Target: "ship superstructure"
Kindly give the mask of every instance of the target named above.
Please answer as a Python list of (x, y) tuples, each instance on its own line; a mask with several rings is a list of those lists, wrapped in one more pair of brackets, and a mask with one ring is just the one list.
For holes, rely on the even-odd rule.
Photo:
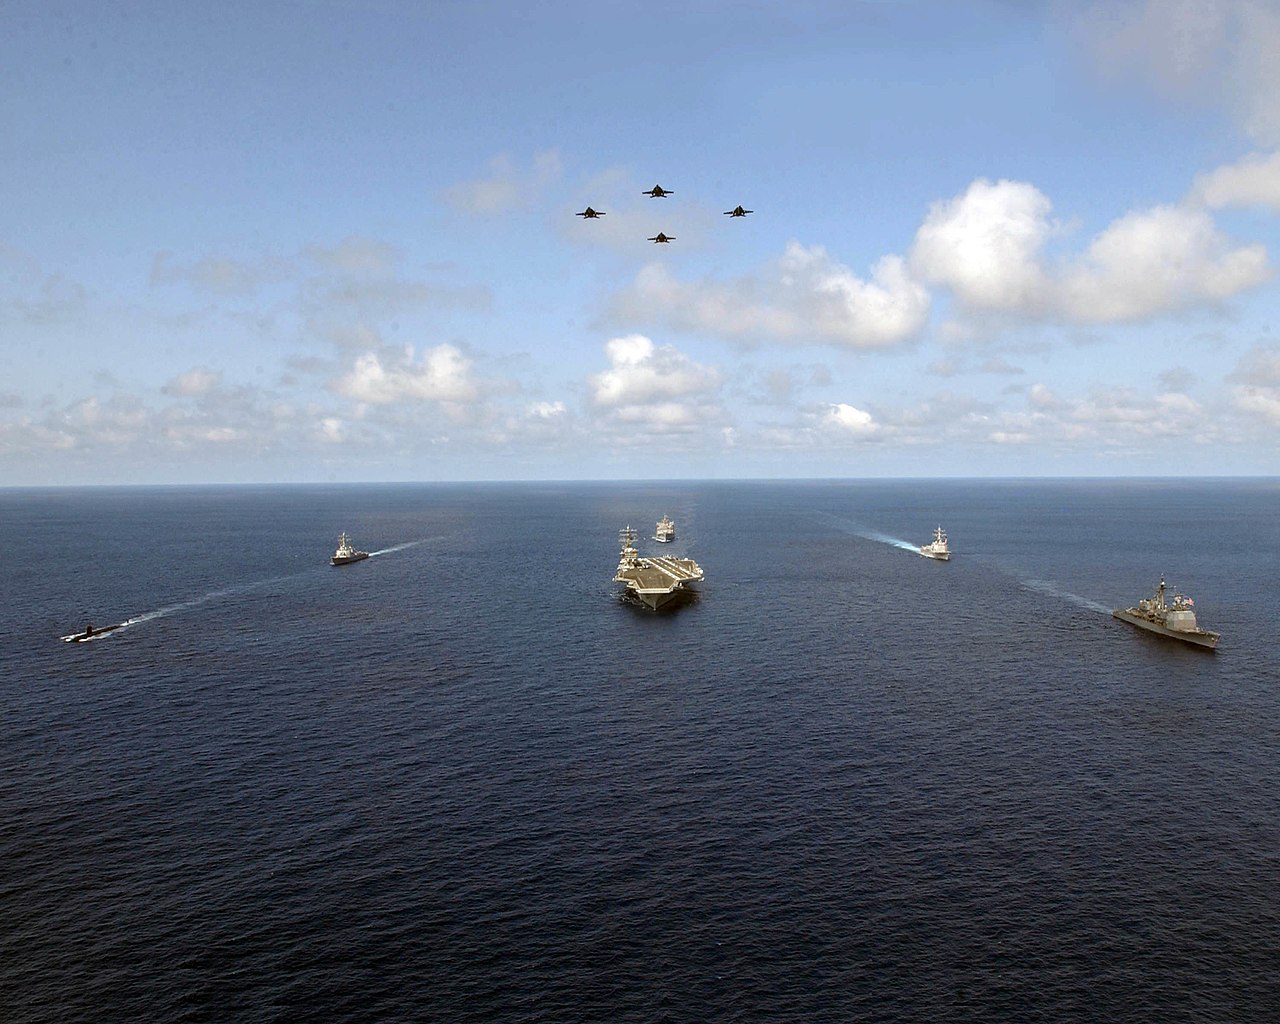
[(657, 522), (656, 526), (654, 540), (660, 543), (669, 543), (674, 541), (676, 532), (675, 525), (668, 516), (664, 515), (662, 519)]
[(336, 566), (345, 565), (369, 558), (369, 552), (356, 550), (351, 543), (344, 531), (340, 536), (338, 547), (331, 559), (331, 565)]
[(628, 526), (619, 532), (620, 560), (613, 582), (625, 583), (628, 589), (638, 600), (655, 611), (685, 595), (685, 588), (704, 579), (703, 569), (692, 559), (655, 556), (641, 557), (635, 546), (637, 535), (635, 530)]
[(1171, 601), (1166, 600), (1166, 582), (1162, 575), (1153, 597), (1140, 600), (1137, 606), (1125, 609), (1113, 609), (1113, 616), (1145, 630), (1212, 650), (1216, 648), (1220, 633), (1200, 628), (1197, 623), (1193, 599), (1184, 595), (1175, 593)]
[(948, 545), (947, 537), (940, 525), (934, 532), (934, 540), (930, 543), (919, 548), (920, 555), (939, 560), (949, 560), (951, 556)]

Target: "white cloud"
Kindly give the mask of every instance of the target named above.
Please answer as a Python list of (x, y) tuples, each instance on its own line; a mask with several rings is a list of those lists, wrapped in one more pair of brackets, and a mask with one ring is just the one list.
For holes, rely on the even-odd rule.
[(1204, 209), (1191, 206), (1160, 206), (1124, 214), (1094, 238), (1082, 254), (1066, 258), (1049, 270), (1042, 249), (1053, 231), (1048, 200), (1030, 184), (1006, 181), (993, 184), (979, 179), (956, 199), (934, 205), (917, 233), (911, 264), (927, 281), (947, 287), (968, 311), (1064, 320), (1079, 323), (1108, 323), (1144, 319), (1202, 302), (1217, 302), (1266, 281), (1272, 275), (1263, 245), (1233, 246)]
[(917, 232), (911, 256), (911, 266), (927, 281), (948, 287), (965, 305), (988, 310), (1029, 312), (1042, 306), (1050, 287), (1039, 261), (1041, 250), (1053, 227), (1047, 218), (1052, 206), (1045, 196), (1029, 183), (1004, 180), (994, 183), (981, 179), (974, 181), (962, 196), (934, 204)]
[(1280, 390), (1255, 388), (1247, 386), (1239, 386), (1234, 395), (1237, 408), (1248, 414), (1254, 415), (1280, 428)]
[(1192, 194), (1210, 208), (1257, 206), (1269, 208), (1272, 212), (1280, 213), (1280, 151), (1269, 154), (1254, 153), (1231, 165), (1227, 165), (1197, 177)]
[(870, 413), (845, 403), (840, 403), (831, 406), (825, 423), (839, 432), (861, 438), (868, 438), (879, 434), (880, 428)]
[(744, 342), (830, 343), (855, 348), (887, 347), (910, 339), (924, 327), (931, 306), (927, 290), (911, 276), (901, 257), (885, 256), (875, 264), (868, 282), (831, 258), (825, 248), (790, 242), (779, 259), (755, 275), (724, 282), (707, 279), (697, 282), (679, 282), (663, 264), (651, 264), (642, 270), (630, 288), (615, 298), (613, 314), (624, 319), (657, 322), (678, 329), (693, 330)]
[(551, 420), (563, 417), (566, 413), (566, 405), (560, 401), (553, 402), (539, 402), (531, 404), (526, 410), (527, 416), (543, 420)]
[(1232, 395), (1234, 407), (1252, 417), (1256, 417), (1271, 425), (1280, 426), (1280, 347), (1259, 345), (1252, 348), (1242, 357), (1236, 368), (1226, 379), (1234, 384)]
[(605, 350), (611, 364), (610, 369), (591, 377), (592, 399), (597, 406), (616, 407), (640, 405), (664, 398), (679, 398), (708, 392), (719, 386), (720, 376), (716, 370), (696, 363), (670, 345), (657, 346), (648, 338), (637, 334), (613, 339), (606, 343)]
[(535, 155), (531, 168), (524, 170), (517, 169), (508, 155), (503, 154), (490, 161), (490, 173), (487, 178), (456, 184), (445, 191), (444, 198), (455, 209), (474, 214), (490, 215), (529, 205), (544, 188), (558, 180), (561, 174), (561, 163), (558, 151), (548, 150)]
[(1197, 104), (1209, 101), (1225, 105), (1242, 129), (1264, 146), (1280, 145), (1280, 40), (1280, 5), (1270, 0), (1109, 0), (1090, 8), (1078, 18), (1102, 70), (1114, 78), (1138, 76), (1167, 96)]
[(231, 427), (223, 426), (201, 431), (198, 436), (204, 440), (216, 444), (225, 444), (245, 439), (247, 435), (243, 432)]
[(345, 423), (337, 417), (322, 417), (318, 424), (318, 436), (324, 442), (332, 444), (342, 444), (346, 439)]
[(1063, 311), (1074, 321), (1099, 323), (1138, 319), (1207, 300), (1216, 302), (1264, 282), (1272, 275), (1262, 244), (1234, 248), (1205, 211), (1175, 206), (1164, 206), (1125, 215), (1095, 238), (1084, 255), (1066, 275), (1061, 289)]
[(411, 349), (406, 351), (403, 358), (392, 365), (384, 365), (382, 357), (378, 352), (368, 352), (358, 357), (350, 370), (332, 384), (333, 390), (358, 401), (377, 405), (407, 401), (427, 401), (447, 403), (467, 403), (475, 400), (479, 394), (479, 388), (471, 372), (471, 362), (453, 345), (443, 344), (427, 350), (420, 361), (415, 363)]
[(206, 367), (197, 367), (170, 380), (161, 390), (166, 394), (181, 397), (194, 397), (207, 394), (220, 384), (222, 376), (220, 372)]
[(590, 377), (589, 384), (592, 403), (608, 423), (625, 426), (641, 433), (689, 433), (721, 415), (715, 398), (721, 379), (718, 370), (697, 363), (670, 345), (659, 346), (640, 334), (611, 339), (604, 347), (611, 367)]

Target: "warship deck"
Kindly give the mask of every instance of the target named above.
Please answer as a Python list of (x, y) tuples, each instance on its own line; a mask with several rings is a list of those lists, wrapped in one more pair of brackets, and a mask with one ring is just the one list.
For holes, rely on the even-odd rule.
[(704, 571), (693, 559), (658, 556), (640, 557), (634, 547), (635, 533), (628, 527), (622, 534), (623, 551), (614, 581), (627, 584), (628, 590), (651, 608), (656, 609), (680, 596), (686, 585), (704, 580)]
[(1112, 613), (1114, 618), (1127, 622), (1134, 626), (1152, 633), (1185, 642), (1204, 649), (1215, 650), (1221, 634), (1216, 632), (1197, 628), (1191, 630), (1173, 629), (1143, 613), (1139, 608), (1114, 609)]

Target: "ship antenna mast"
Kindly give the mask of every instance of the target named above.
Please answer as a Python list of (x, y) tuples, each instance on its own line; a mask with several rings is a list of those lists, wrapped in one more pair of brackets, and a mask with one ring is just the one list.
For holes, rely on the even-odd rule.
[(620, 558), (620, 567), (632, 567), (636, 564), (638, 552), (634, 545), (637, 538), (637, 532), (628, 525), (619, 531), (619, 542), (621, 547)]

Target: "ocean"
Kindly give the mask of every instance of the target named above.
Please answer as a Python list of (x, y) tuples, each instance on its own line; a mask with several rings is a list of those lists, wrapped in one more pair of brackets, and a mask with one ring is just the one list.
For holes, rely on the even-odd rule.
[[(0, 620), (0, 1017), (9, 1024), (123, 1021), (776, 1022), (847, 1021), (1272, 1021), (1280, 1018), (1280, 480), (875, 481), (319, 486), (0, 490), (6, 549)], [(667, 614), (635, 608), (612, 582), (621, 527), (638, 528), (641, 551), (694, 557), (707, 573), (696, 598)], [(1149, 636), (1109, 616), (1150, 593), (1161, 576), (1194, 599), (1202, 625), (1223, 633), (1216, 653)], [(346, 568), (326, 564), (342, 530), (374, 557)], [(914, 554), (939, 524), (949, 533), (954, 560), (942, 564)], [(60, 643), (61, 634), (126, 620), (129, 625), (89, 644)], [(676, 521), (677, 542), (662, 549), (648, 540), (663, 513)]]

